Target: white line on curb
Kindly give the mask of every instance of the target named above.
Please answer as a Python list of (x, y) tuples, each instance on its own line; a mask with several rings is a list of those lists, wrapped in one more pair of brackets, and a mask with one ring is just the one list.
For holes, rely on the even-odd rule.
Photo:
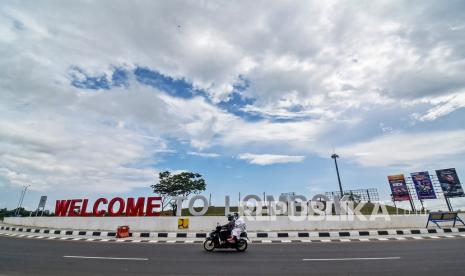
[(63, 256), (63, 258), (70, 258), (87, 259), (97, 259), (114, 260), (129, 260), (142, 261), (146, 261), (149, 259), (147, 258), (129, 258), (111, 257), (101, 257), (83, 256)]
[(304, 261), (350, 261), (369, 260), (396, 260), (401, 258), (399, 257), (381, 257), (377, 258), (342, 258), (324, 259), (301, 259)]

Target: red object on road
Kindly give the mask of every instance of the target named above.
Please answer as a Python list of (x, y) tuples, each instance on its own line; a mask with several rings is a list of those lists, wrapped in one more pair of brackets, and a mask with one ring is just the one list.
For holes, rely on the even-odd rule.
[(119, 226), (117, 229), (117, 233), (116, 237), (119, 238), (125, 238), (130, 236), (129, 231), (129, 226)]

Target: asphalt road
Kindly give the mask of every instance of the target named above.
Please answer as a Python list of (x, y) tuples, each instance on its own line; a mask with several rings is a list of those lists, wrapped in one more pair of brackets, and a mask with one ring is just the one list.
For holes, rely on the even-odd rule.
[(226, 250), (209, 253), (205, 252), (200, 244), (149, 244), (86, 242), (28, 239), (20, 238), (0, 237), (0, 275), (179, 275), (290, 275), (294, 274), (309, 275), (465, 275), (465, 239), (449, 239), (406, 241), (362, 242), (340, 243), (278, 244), (250, 244), (248, 252), (240, 253), (230, 250)]

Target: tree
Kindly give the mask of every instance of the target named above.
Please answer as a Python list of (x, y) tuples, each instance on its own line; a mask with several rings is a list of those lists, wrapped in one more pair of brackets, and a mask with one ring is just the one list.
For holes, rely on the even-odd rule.
[(176, 202), (173, 197), (182, 196), (188, 197), (191, 194), (198, 194), (206, 189), (206, 185), (205, 181), (200, 174), (196, 173), (188, 172), (184, 172), (176, 174), (172, 174), (169, 171), (159, 172), (159, 182), (151, 186), (154, 192), (162, 197), (162, 210), (163, 212), (167, 205), (171, 206), (173, 211), (173, 215), (177, 215), (176, 214), (177, 209)]

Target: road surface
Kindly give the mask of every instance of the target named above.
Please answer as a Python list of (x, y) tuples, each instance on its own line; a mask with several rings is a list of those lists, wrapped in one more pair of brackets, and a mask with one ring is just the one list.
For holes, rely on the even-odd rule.
[(27, 239), (23, 238), (0, 237), (0, 275), (179, 275), (346, 275), (465, 275), (465, 238), (427, 240), (336, 243), (259, 244), (250, 244), (248, 252), (240, 253), (231, 250), (225, 250), (208, 253), (203, 250), (200, 244), (169, 244), (78, 242), (68, 241)]

